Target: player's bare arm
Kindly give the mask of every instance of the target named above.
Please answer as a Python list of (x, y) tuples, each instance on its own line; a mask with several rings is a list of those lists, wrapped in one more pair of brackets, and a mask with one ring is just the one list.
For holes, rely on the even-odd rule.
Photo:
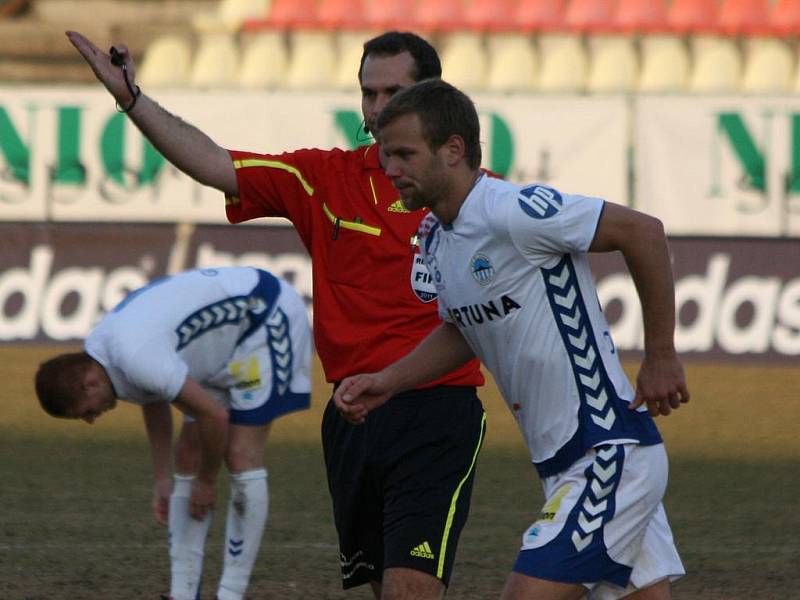
[(646, 402), (651, 415), (666, 415), (690, 399), (683, 369), (674, 347), (675, 312), (673, 279), (666, 236), (662, 224), (658, 219), (607, 201), (590, 250), (594, 252), (620, 251), (623, 255), (637, 290), (642, 307), (645, 342), (645, 355), (637, 379), (636, 397), (631, 406), (633, 410)]
[(194, 418), (197, 422), (201, 448), (201, 463), (197, 476), (193, 482), (190, 503), (190, 510), (192, 518), (201, 519), (215, 504), (215, 488), (217, 475), (223, 460), (226, 442), (228, 418), (227, 411), (221, 406), (194, 380), (188, 377), (173, 403), (178, 409)]
[(154, 517), (159, 524), (166, 526), (168, 517), (169, 498), (172, 488), (171, 449), (172, 441), (172, 415), (168, 402), (154, 402), (141, 407), (150, 446), (153, 469), (154, 484), (152, 506)]
[(454, 370), (473, 358), (474, 353), (455, 325), (444, 322), (434, 330), (410, 353), (377, 373), (356, 375), (343, 380), (334, 395), (334, 402), (344, 417), (354, 424), (362, 423), (368, 412), (383, 404), (392, 396), (403, 391), (413, 389), (438, 378)]
[(112, 63), (110, 54), (100, 49), (78, 32), (69, 31), (65, 34), (92, 69), (98, 79), (114, 97), (120, 107), (127, 108), (133, 106), (127, 114), (150, 142), (176, 167), (200, 183), (213, 187), (230, 196), (238, 196), (238, 187), (235, 170), (229, 153), (202, 132), (164, 109), (142, 92), (134, 101), (129, 88), (137, 90), (135, 79), (135, 65), (126, 46), (115, 46), (125, 64), (128, 80), (126, 84), (122, 68)]

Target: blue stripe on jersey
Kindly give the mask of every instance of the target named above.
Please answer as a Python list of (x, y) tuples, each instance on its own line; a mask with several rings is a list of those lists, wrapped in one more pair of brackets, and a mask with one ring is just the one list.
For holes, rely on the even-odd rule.
[(293, 393), (289, 390), (292, 378), (294, 358), (290, 332), (290, 325), (287, 315), (278, 307), (266, 321), (265, 333), (270, 353), (272, 369), (272, 388), (267, 402), (258, 408), (242, 411), (232, 410), (229, 421), (234, 424), (249, 425), (262, 425), (286, 413), (307, 408), (310, 404), (310, 393)]
[(232, 296), (210, 304), (197, 310), (186, 318), (175, 330), (178, 337), (178, 344), (175, 350), (179, 351), (203, 334), (224, 325), (237, 324), (246, 318), (250, 319), (250, 324), (237, 341), (237, 345), (258, 329), (272, 310), (280, 293), (280, 281), (272, 275), (264, 271), (258, 270), (259, 279), (256, 285), (248, 295)]
[(623, 439), (634, 440), (643, 445), (652, 445), (661, 442), (661, 438), (651, 417), (646, 413), (628, 410), (628, 402), (619, 398), (605, 368), (577, 279), (573, 262), (569, 255), (565, 255), (554, 268), (541, 270), (546, 292), (554, 318), (570, 360), (580, 400), (578, 429), (572, 439), (559, 449), (554, 457), (536, 465), (540, 476), (545, 477), (561, 472), (581, 457), (589, 449), (610, 440)]
[(534, 577), (569, 583), (589, 583), (608, 581), (623, 587), (628, 583), (632, 568), (614, 561), (608, 556), (603, 536), (603, 527), (615, 514), (615, 492), (622, 474), (625, 454), (623, 445), (607, 445), (598, 447), (593, 463), (584, 471), (586, 482), (584, 490), (567, 518), (563, 528), (553, 540), (538, 548), (522, 550), (512, 570)]

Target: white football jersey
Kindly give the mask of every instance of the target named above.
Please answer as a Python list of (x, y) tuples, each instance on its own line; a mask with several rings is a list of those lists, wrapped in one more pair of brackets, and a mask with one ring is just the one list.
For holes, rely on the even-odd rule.
[[(309, 393), (308, 357), (291, 355), (292, 337), (308, 340), (309, 328), (302, 299), (288, 283), (264, 271), (246, 267), (226, 267), (189, 271), (155, 280), (146, 286), (133, 292), (99, 322), (85, 341), (85, 350), (106, 369), (118, 397), (140, 404), (156, 401), (173, 401), (189, 376), (208, 389), (229, 391), (253, 402), (276, 393)], [(272, 360), (259, 360), (252, 350), (272, 347)], [(266, 336), (273, 337), (268, 344)]]
[(423, 220), (418, 234), (426, 262), (436, 285), (441, 318), (456, 325), (479, 358), (492, 373), (521, 430), (540, 475), (545, 477), (562, 471), (592, 447), (612, 441), (652, 444), (661, 442), (658, 432), (646, 411), (633, 412), (627, 409), (635, 394), (619, 362), (596, 293), (586, 254), (595, 234), (604, 204), (602, 199), (562, 194), (544, 185), (519, 186), (483, 175), (468, 195), (452, 225), (444, 227), (432, 213)]

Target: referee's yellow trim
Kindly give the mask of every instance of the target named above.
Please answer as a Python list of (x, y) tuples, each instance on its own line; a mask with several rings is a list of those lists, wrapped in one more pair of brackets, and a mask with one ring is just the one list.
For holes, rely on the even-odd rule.
[(485, 433), (485, 428), (486, 414), (484, 411), (481, 422), (481, 429), (479, 439), (474, 451), (471, 464), (467, 472), (457, 486), (452, 498), (442, 538), (439, 554), (437, 569), (437, 578), (442, 579), (446, 557), (446, 549), (450, 531), (454, 517), (457, 503), (462, 486), (473, 472), (477, 458)]
[(243, 159), (239, 160), (233, 160), (234, 168), (261, 167), (274, 168), (284, 170), (294, 175), (299, 181), (308, 195), (310, 196), (314, 194), (314, 189), (305, 179), (300, 171), (295, 167), (289, 164), (280, 161), (260, 159)]
[[(383, 231), (379, 228), (367, 225), (353, 221), (349, 221), (338, 218), (338, 226), (342, 228), (358, 231), (369, 235), (380, 236)], [(330, 210), (323, 201), (322, 207), (325, 214), (331, 222), (335, 224), (337, 222), (337, 218)]]

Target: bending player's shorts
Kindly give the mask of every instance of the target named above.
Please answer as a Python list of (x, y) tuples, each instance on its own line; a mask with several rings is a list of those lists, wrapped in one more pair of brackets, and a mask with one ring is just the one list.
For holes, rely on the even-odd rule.
[(610, 600), (622, 597), (664, 579), (674, 580), (686, 574), (674, 544), (662, 502), (667, 483), (668, 463), (663, 444), (648, 446), (624, 444), (601, 446), (593, 449), (566, 471), (543, 480), (546, 502), (539, 519), (523, 534), (522, 547), (513, 570), (524, 575), (553, 581), (582, 584), (589, 590), (588, 597), (593, 600)]
[(239, 343), (227, 365), (227, 370), (214, 379), (214, 387), (206, 386), (206, 390), (229, 410), (229, 420), (230, 424), (261, 426), (289, 412), (306, 409), (310, 407), (311, 377), (311, 333), (304, 301), (290, 284), (281, 280), (280, 294), (275, 306), (262, 325)]
[(332, 401), (327, 405), (322, 424), (322, 440), (339, 541), (342, 579), (345, 589), (372, 581), (381, 581), (383, 569), (397, 567), (410, 568), (428, 573), (448, 584), (453, 565), (457, 543), (468, 514), (477, 458), (485, 431), (485, 413), (473, 387), (441, 387), (402, 393), (368, 415), (364, 425), (354, 426), (342, 418)]

